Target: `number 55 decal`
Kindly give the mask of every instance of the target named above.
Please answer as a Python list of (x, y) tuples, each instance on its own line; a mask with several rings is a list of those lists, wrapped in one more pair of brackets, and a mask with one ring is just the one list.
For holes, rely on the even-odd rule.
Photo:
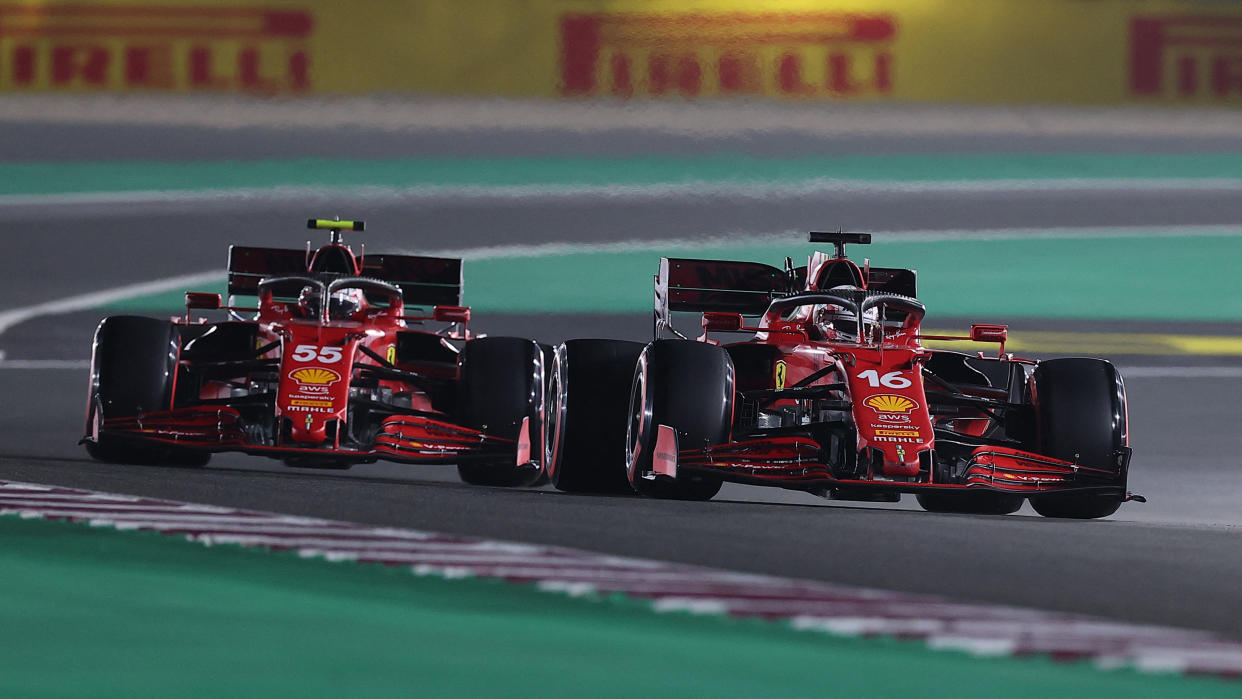
[(298, 345), (295, 349), (291, 356), (294, 361), (301, 362), (309, 362), (318, 359), (319, 362), (329, 364), (339, 361), (342, 357), (342, 349), (338, 347), (318, 347), (314, 345)]
[(902, 376), (900, 371), (893, 371), (880, 376), (876, 370), (868, 370), (859, 373), (856, 377), (867, 381), (871, 387), (884, 387), (894, 389), (902, 389), (910, 387), (912, 383), (909, 379)]

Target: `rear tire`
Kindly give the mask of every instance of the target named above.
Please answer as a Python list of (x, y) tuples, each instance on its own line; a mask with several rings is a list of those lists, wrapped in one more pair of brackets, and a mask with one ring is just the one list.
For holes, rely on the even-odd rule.
[(625, 450), (627, 413), (634, 370), (644, 345), (637, 342), (589, 339), (568, 340), (556, 349), (547, 402), (544, 471), (558, 491), (583, 493), (632, 493), (626, 474)]
[[(503, 337), (488, 337), (468, 341), (461, 352), (461, 374), (459, 404), (463, 424), (486, 432), (490, 435), (517, 440), (523, 418), (529, 418), (531, 431), (531, 455), (536, 458), (541, 454), (542, 417), (544, 396), (543, 362), (540, 347), (533, 341), (521, 338)], [(464, 482), (474, 485), (511, 487), (532, 485), (540, 478), (540, 470), (531, 465), (518, 465), (515, 453), (505, 460), (464, 463), (457, 466), (459, 475)]]
[(967, 492), (963, 493), (923, 493), (915, 495), (917, 502), (925, 511), (939, 513), (950, 513), (992, 515), (1005, 515), (1014, 513), (1021, 508), (1025, 500), (1024, 496), (993, 492)]
[[(1116, 455), (1127, 443), (1125, 392), (1120, 375), (1109, 361), (1087, 358), (1064, 358), (1044, 361), (1037, 365), (1033, 376), (1038, 427), (1039, 452), (1055, 458), (1099, 468), (1118, 467), (1118, 478), (1123, 488), (1126, 481), (1125, 465), (1114, 463)], [(1096, 519), (1114, 514), (1124, 500), (1121, 494), (1069, 493), (1031, 497), (1030, 501), (1035, 511), (1046, 517), (1081, 519)]]
[(627, 477), (634, 490), (643, 495), (658, 498), (692, 500), (710, 500), (722, 486), (721, 479), (698, 475), (681, 475), (674, 481), (662, 478), (648, 480), (640, 474), (651, 471), (658, 426), (667, 425), (677, 430), (679, 451), (729, 442), (734, 399), (734, 367), (726, 351), (718, 346), (688, 340), (655, 340), (643, 350), (636, 366), (630, 399), (626, 446)]
[[(179, 327), (170, 322), (141, 316), (110, 316), (101, 321), (95, 334), (87, 411), (87, 435), (96, 433), (95, 424), (107, 419), (133, 417), (142, 413), (166, 410), (171, 407), (171, 392), (176, 373), (180, 341)], [(209, 452), (101, 433), (97, 433), (97, 440), (85, 442), (88, 455), (99, 461), (121, 464), (203, 466), (211, 459)]]

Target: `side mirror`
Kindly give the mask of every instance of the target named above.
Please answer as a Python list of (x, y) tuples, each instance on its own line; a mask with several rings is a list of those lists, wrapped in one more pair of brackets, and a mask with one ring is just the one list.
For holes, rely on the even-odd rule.
[(741, 314), (731, 313), (709, 312), (704, 312), (702, 320), (702, 326), (705, 332), (735, 332), (740, 330), (743, 325), (743, 318)]
[(187, 309), (213, 310), (217, 310), (221, 308), (222, 300), (221, 295), (216, 293), (196, 292), (186, 292), (185, 297), (185, 305)]
[(465, 324), (470, 322), (470, 308), (459, 306), (436, 306), (433, 311), (433, 319), (438, 322), (461, 323)]
[(970, 330), (970, 340), (978, 342), (994, 342), (1004, 344), (1007, 339), (1007, 326), (1003, 325), (977, 324), (972, 324)]

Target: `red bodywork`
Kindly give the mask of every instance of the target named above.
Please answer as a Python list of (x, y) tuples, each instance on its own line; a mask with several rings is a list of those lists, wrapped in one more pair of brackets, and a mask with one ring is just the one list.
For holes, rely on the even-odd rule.
[[(868, 494), (982, 489), (1017, 494), (1081, 491), (1118, 492), (1126, 498), (1125, 475), (1129, 452), (1124, 422), (1124, 393), (1117, 382), (1122, 404), (1119, 432), (1123, 445), (1112, 464), (1079, 464), (1036, 453), (1030, 434), (1015, 436), (1004, 432), (1028, 424), (1034, 432), (1034, 418), (1020, 411), (1031, 409), (1031, 373), (1037, 362), (1004, 354), (1005, 326), (975, 325), (970, 336), (934, 338), (999, 342), (1001, 350), (994, 358), (924, 348), (920, 331), (924, 307), (914, 299), (914, 273), (910, 270), (859, 268), (838, 250), (837, 256), (815, 252), (806, 267), (779, 269), (753, 263), (664, 258), (656, 282), (657, 334), (672, 327), (670, 311), (703, 311), (702, 343), (721, 344), (710, 335), (717, 331), (754, 333), (748, 341), (723, 345), (734, 361), (736, 392), (731, 440), (720, 444), (678, 446), (677, 459), (664, 459), (642, 478), (676, 478), (679, 473), (816, 491), (852, 499), (870, 499)], [(858, 331), (854, 336), (823, 327), (814, 315), (835, 295), (857, 303)], [(946, 364), (965, 378), (952, 384), (924, 380), (930, 362)], [(966, 362), (989, 364), (991, 373), (1008, 378), (1004, 387), (996, 387)], [(1007, 410), (1013, 427), (1006, 427), (996, 417)], [(877, 316), (869, 324), (861, 311), (865, 306)], [(759, 315), (758, 323), (747, 328), (743, 317)]]
[[(222, 306), (218, 294), (187, 293), (187, 316), (173, 319), (177, 356), (166, 408), (106, 419), (100, 405), (88, 405), (86, 442), (117, 438), (213, 452), (236, 451), (282, 458), (292, 465), (338, 467), (381, 459), (411, 462), (509, 461), (515, 469), (538, 469), (530, 460), (530, 442), (538, 438), (538, 426), (523, 420), (517, 439), (464, 424), (455, 413), (455, 388), (462, 375), (457, 344), (470, 340), (469, 309), (460, 305), (460, 260), (386, 255), (358, 257), (334, 233), (334, 242), (312, 251), (233, 247), (230, 251), (230, 294), (255, 295), (258, 307)], [(216, 323), (190, 317), (190, 308), (232, 312), (234, 320)], [(410, 293), (420, 302), (438, 302), (430, 314), (406, 314), (406, 296)], [(421, 330), (418, 325), (431, 322), (449, 323), (442, 331)], [(422, 349), (401, 352), (404, 343)]]

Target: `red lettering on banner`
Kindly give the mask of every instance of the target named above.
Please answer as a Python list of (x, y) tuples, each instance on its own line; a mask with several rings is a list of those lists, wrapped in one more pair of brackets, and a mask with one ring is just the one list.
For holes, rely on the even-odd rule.
[(1130, 90), (1133, 95), (1143, 97), (1205, 98), (1221, 100), (1242, 98), (1242, 17), (1195, 15), (1134, 16), (1130, 24)]
[(808, 13), (804, 14), (748, 13), (642, 15), (602, 14), (568, 14), (561, 17), (561, 93), (567, 95), (655, 95), (678, 94), (688, 97), (705, 95), (762, 94), (796, 97), (849, 97), (890, 95), (893, 89), (892, 43), (897, 31), (896, 19), (888, 14)]
[(263, 94), (302, 92), (312, 88), (307, 43), (314, 25), (311, 13), (301, 10), (277, 10), (206, 6), (171, 7), (140, 5), (95, 6), (81, 5), (0, 4), (0, 88), (49, 89), (73, 88), (241, 91)]
[(96, 45), (64, 45), (53, 47), (51, 53), (52, 76), (51, 81), (54, 86), (65, 86), (78, 80), (87, 85), (96, 87), (105, 85), (110, 61), (110, 55), (106, 48)]

